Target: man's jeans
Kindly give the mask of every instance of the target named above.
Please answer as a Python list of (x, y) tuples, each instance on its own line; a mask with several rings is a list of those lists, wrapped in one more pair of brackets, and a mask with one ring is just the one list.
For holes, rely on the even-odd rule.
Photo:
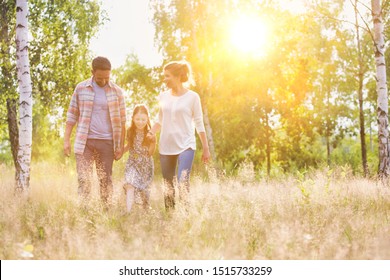
[(84, 199), (88, 199), (91, 191), (91, 182), (93, 171), (93, 164), (96, 163), (96, 169), (100, 187), (100, 196), (103, 202), (106, 204), (110, 203), (113, 191), (112, 180), (112, 169), (114, 158), (113, 141), (111, 140), (87, 139), (86, 146), (83, 155), (76, 154), (76, 160), (79, 186), (78, 191), (79, 195)]
[(174, 178), (176, 170), (176, 166), (178, 165), (178, 175), (177, 177), (179, 185), (179, 194), (181, 199), (186, 199), (189, 191), (189, 179), (194, 157), (195, 151), (191, 149), (188, 149), (177, 155), (160, 155), (160, 161), (162, 173), (164, 181), (164, 197), (165, 205), (166, 209), (174, 208), (175, 204), (174, 198), (175, 196), (174, 182)]

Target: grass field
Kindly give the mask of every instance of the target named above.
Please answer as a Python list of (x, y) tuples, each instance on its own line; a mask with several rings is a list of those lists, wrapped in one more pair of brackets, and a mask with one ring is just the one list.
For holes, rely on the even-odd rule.
[(242, 174), (234, 178), (210, 175), (207, 181), (195, 175), (192, 180), (190, 204), (187, 208), (180, 204), (170, 213), (165, 212), (160, 181), (157, 177), (152, 189), (151, 198), (152, 211), (144, 212), (141, 207), (135, 207), (132, 213), (126, 215), (123, 194), (119, 175), (114, 176), (114, 206), (108, 211), (104, 211), (100, 204), (96, 185), (89, 206), (85, 208), (78, 205), (76, 173), (72, 167), (37, 164), (32, 167), (30, 199), (26, 202), (14, 196), (13, 187), (13, 169), (0, 165), (1, 210), (0, 227), (1, 259), (89, 259), (93, 260), (108, 259), (133, 259), (182, 260), (267, 259), (277, 260), (298, 259), (308, 260), (327, 259), (390, 259), (390, 188), (375, 181), (354, 177), (341, 169), (320, 171), (269, 181), (257, 181), (249, 174)]

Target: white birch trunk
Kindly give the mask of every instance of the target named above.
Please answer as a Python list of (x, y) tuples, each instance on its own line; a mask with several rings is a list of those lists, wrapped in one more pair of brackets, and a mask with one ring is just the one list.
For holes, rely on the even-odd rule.
[(376, 68), (377, 90), (377, 98), (378, 130), (379, 161), (378, 174), (380, 178), (386, 177), (390, 174), (389, 169), (389, 153), (388, 110), (388, 99), (386, 79), (385, 50), (384, 36), (383, 31), (384, 27), (383, 25), (381, 5), (380, 0), (371, 0), (372, 8), (372, 13), (374, 28), (374, 36), (375, 56)]
[(16, 0), (16, 48), (17, 70), (19, 97), (19, 137), (18, 160), (21, 169), (19, 173), (17, 171), (17, 190), (23, 192), (28, 193), (30, 178), (31, 149), (32, 143), (32, 84), (30, 74), (30, 68), (28, 52), (28, 1), (26, 0)]

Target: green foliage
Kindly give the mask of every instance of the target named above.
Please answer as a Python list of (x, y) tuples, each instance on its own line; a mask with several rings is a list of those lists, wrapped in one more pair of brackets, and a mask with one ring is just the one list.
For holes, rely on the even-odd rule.
[[(33, 86), (33, 98), (35, 102), (33, 109), (34, 140), (33, 149), (33, 159), (41, 158), (46, 160), (48, 155), (58, 151), (60, 138), (59, 133), (64, 121), (64, 116), (71, 96), (76, 84), (90, 75), (90, 64), (91, 58), (88, 48), (89, 43), (103, 21), (104, 16), (98, 1), (91, 1), (31, 0), (29, 4), (29, 20), (31, 36), (29, 47), (30, 68)], [(0, 88), (1, 92), (0, 113), (0, 119), (6, 121), (8, 112), (6, 106), (6, 99), (18, 99), (14, 49), (15, 10), (14, 1), (1, 1), (0, 6), (2, 13), (2, 28), (0, 60), (2, 65)], [(5, 131), (6, 126), (0, 125), (0, 152), (8, 151), (8, 137)]]
[(10, 145), (8, 141), (4, 141), (0, 143), (0, 163), (9, 165), (13, 162)]
[[(342, 20), (344, 9), (353, 2), (337, 0), (316, 1), (316, 6), (311, 6), (307, 1), (307, 8), (301, 15), (285, 9), (282, 1), (188, 0), (159, 1), (151, 0), (155, 30), (155, 42), (164, 57), (164, 61), (186, 58), (193, 66), (195, 83), (191, 88), (199, 93), (213, 131), (213, 138), (218, 162), (227, 174), (235, 174), (244, 165), (252, 165), (257, 177), (267, 176), (267, 167), (271, 165), (270, 177), (279, 176), (289, 172), (295, 173), (322, 166), (349, 165), (356, 174), (361, 172), (361, 156), (359, 136), (358, 75), (363, 77), (363, 111), (365, 119), (366, 133), (376, 134), (376, 86), (373, 69), (372, 38), (362, 27), (358, 28), (361, 48), (360, 53), (357, 47), (357, 37), (356, 28)], [(33, 80), (34, 108), (34, 129), (33, 160), (46, 159), (60, 160), (61, 138), (64, 117), (72, 91), (77, 83), (90, 75), (90, 56), (87, 45), (105, 18), (98, 1), (59, 1), (31, 0), (30, 5), (30, 19), (32, 38), (30, 45), (31, 68)], [(0, 89), (0, 161), (9, 162), (8, 134), (4, 124), (7, 119), (6, 98), (17, 98), (14, 46), (14, 1), (1, 1), (2, 27), (8, 31), (2, 33), (0, 60), (2, 67)], [(113, 71), (116, 81), (126, 92), (127, 107), (129, 115), (135, 103), (146, 103), (154, 116), (156, 112), (156, 97), (161, 88), (161, 68), (150, 69), (140, 64), (136, 54), (130, 54), (123, 65)], [(263, 54), (243, 53), (232, 47), (230, 36), (231, 23), (242, 15), (253, 15), (266, 21), (270, 31)], [(368, 164), (372, 175), (377, 168), (377, 151), (375, 143), (373, 148), (368, 148)], [(370, 20), (369, 10), (359, 3), (359, 13), (365, 20)], [(387, 24), (389, 5), (385, 3), (384, 18)], [(201, 163), (198, 154), (194, 164)], [(374, 136), (372, 142), (378, 141)]]
[[(362, 174), (361, 166), (362, 166), (360, 150), (360, 140), (355, 137), (353, 138), (346, 138), (341, 141), (339, 146), (332, 151), (332, 162), (334, 166), (349, 165), (356, 174)], [(378, 164), (377, 159), (377, 136), (374, 137), (374, 139), (369, 139), (369, 135), (366, 140), (368, 144), (368, 162), (369, 170), (371, 170), (373, 176)], [(371, 147), (370, 143), (375, 143)]]
[[(41, 160), (51, 162), (56, 162), (58, 163), (63, 162), (64, 158), (63, 153), (63, 140), (59, 133), (60, 129), (58, 122), (52, 116), (36, 113), (33, 116), (34, 120), (33, 125), (33, 134), (32, 157), (32, 161), (39, 161)], [(35, 101), (35, 112), (44, 111), (43, 104)]]
[(78, 1), (74, 0), (70, 1), (63, 1), (57, 0), (49, 2), (45, 0), (36, 0), (31, 2), (30, 7), (30, 15), (29, 17), (33, 39), (30, 44), (30, 57), (31, 69), (33, 80), (34, 98), (38, 100), (43, 104), (42, 108), (46, 114), (54, 111), (52, 110), (59, 107), (66, 108), (76, 84), (91, 75), (90, 71), (91, 67), (90, 65), (91, 57), (89, 53), (88, 46), (91, 38), (97, 31), (99, 26), (102, 22), (102, 12), (97, 1)]
[[(373, 127), (375, 94), (372, 76), (372, 44), (370, 36), (360, 28), (361, 54), (357, 49), (355, 28), (340, 20), (349, 4), (344, 1), (322, 1), (314, 6), (308, 5), (306, 12), (298, 15), (285, 10), (281, 1), (247, 1), (238, 5), (237, 1), (217, 1), (187, 0), (183, 1), (152, 1), (157, 44), (167, 60), (171, 59), (186, 58), (193, 64), (196, 77), (195, 90), (201, 94), (213, 129), (213, 136), (218, 159), (222, 166), (232, 171), (245, 161), (250, 160), (258, 171), (263, 170), (268, 157), (272, 160), (272, 168), (286, 172), (317, 167), (328, 161), (332, 164), (350, 164), (355, 171), (360, 170), (359, 159), (360, 151), (356, 148), (354, 158), (340, 157), (338, 148), (343, 149), (343, 139), (357, 136), (359, 131), (358, 84), (357, 74), (363, 73), (364, 110), (366, 127)], [(266, 55), (260, 57), (239, 53), (229, 45), (229, 23), (241, 14), (253, 14), (271, 23), (272, 33), (267, 42)], [(364, 5), (359, 5), (360, 15), (367, 16)]]
[[(159, 89), (160, 81), (159, 73), (161, 72), (159, 68), (154, 69), (150, 69), (140, 64), (136, 54), (130, 54), (127, 58), (124, 64), (118, 68), (113, 70), (113, 73), (116, 78), (116, 82), (124, 89), (126, 90), (126, 103), (128, 109), (132, 109), (137, 104), (143, 103), (149, 107), (151, 116), (155, 115), (157, 111), (157, 97)], [(132, 113), (129, 110), (129, 115)]]

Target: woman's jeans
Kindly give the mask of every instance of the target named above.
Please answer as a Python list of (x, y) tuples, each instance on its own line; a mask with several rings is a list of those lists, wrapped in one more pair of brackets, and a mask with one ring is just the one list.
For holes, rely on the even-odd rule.
[(175, 197), (174, 178), (176, 171), (176, 166), (178, 169), (178, 173), (177, 178), (178, 182), (179, 192), (180, 199), (185, 199), (189, 191), (189, 179), (192, 166), (194, 158), (195, 151), (191, 149), (188, 149), (177, 155), (164, 155), (160, 154), (160, 161), (164, 183), (164, 197), (165, 205), (166, 209), (174, 208), (175, 204)]

